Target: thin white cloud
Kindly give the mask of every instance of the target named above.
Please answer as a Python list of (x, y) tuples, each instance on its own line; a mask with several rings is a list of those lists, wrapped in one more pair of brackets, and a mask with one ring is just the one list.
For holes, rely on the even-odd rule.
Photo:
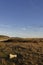
[(8, 28), (10, 27), (10, 25), (4, 24), (0, 24), (0, 27), (5, 28), (5, 27)]
[(43, 26), (41, 25), (31, 25), (33, 26), (29, 25), (31, 26), (27, 26), (27, 28), (32, 28), (39, 29), (43, 28)]
[(24, 28), (21, 29), (24, 31), (28, 30), (24, 27)]

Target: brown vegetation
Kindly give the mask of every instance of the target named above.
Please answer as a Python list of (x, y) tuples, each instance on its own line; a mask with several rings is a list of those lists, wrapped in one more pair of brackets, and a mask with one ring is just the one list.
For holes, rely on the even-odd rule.
[[(1, 41), (0, 42), (0, 65), (43, 65), (43, 38), (16, 38), (18, 37), (14, 38), (13, 37), (11, 38), (6, 36), (6, 38), (2, 36), (0, 36)], [(10, 59), (9, 56), (10, 53), (15, 54), (17, 54), (17, 58)]]

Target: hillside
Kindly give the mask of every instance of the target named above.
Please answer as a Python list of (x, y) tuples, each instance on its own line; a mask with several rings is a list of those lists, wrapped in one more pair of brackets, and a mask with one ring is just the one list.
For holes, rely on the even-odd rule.
[[(0, 65), (43, 65), (43, 38), (24, 38), (12, 37), (4, 36), (0, 36), (0, 39), (3, 41), (0, 41)], [(10, 54), (16, 54), (17, 56), (17, 58), (10, 59), (8, 56)]]
[(9, 39), (9, 37), (4, 35), (0, 35), (0, 41), (3, 41)]

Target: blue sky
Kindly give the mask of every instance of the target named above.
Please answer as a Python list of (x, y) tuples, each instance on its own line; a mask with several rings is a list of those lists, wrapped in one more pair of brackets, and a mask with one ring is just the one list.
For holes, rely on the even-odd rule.
[(6, 35), (10, 36), (23, 37), (43, 37), (43, 0), (0, 0), (0, 35)]

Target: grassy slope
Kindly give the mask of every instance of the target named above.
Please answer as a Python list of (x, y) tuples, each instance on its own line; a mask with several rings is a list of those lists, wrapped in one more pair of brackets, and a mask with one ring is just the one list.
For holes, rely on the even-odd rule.
[(9, 39), (9, 37), (8, 36), (0, 35), (0, 41), (3, 41)]

